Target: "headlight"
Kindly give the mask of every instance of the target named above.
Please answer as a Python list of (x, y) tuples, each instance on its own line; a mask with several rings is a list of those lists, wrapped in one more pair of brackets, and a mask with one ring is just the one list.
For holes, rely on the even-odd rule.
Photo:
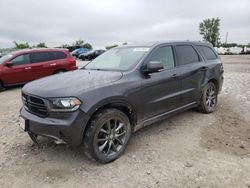
[(78, 109), (81, 104), (81, 101), (79, 99), (72, 97), (68, 98), (56, 98), (50, 99), (50, 100), (52, 107), (51, 111), (56, 111), (61, 112), (59, 111), (63, 112), (74, 111)]

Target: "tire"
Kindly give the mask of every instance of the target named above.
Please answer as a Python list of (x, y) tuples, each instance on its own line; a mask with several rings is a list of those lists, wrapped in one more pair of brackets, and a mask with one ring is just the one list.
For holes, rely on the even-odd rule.
[(54, 74), (59, 74), (67, 72), (64, 70), (58, 70), (54, 72), (56, 73)]
[(33, 142), (35, 145), (39, 145), (37, 138), (37, 135), (36, 135), (32, 133), (28, 132), (28, 134), (30, 138)]
[(0, 81), (0, 92), (5, 90), (3, 83)]
[(108, 163), (117, 159), (122, 155), (127, 146), (131, 136), (131, 127), (130, 122), (128, 118), (124, 113), (119, 110), (115, 109), (106, 109), (101, 111), (93, 117), (86, 131), (84, 138), (84, 146), (87, 156), (90, 156), (100, 163)]
[(200, 112), (207, 113), (211, 113), (215, 111), (217, 106), (218, 100), (218, 92), (217, 88), (215, 84), (211, 82), (209, 82), (203, 89), (200, 102), (198, 109)]

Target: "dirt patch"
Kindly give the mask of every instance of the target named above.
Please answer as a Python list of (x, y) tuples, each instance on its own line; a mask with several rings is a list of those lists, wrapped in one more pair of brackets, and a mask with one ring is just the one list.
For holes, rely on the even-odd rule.
[(220, 104), (221, 104), (216, 113), (214, 113), (215, 121), (210, 126), (204, 127), (201, 133), (201, 146), (206, 148), (210, 150), (216, 150), (230, 154), (236, 155), (244, 157), (245, 156), (250, 156), (250, 129), (249, 122), (245, 121), (243, 117), (238, 113), (234, 109), (230, 102), (220, 97)]

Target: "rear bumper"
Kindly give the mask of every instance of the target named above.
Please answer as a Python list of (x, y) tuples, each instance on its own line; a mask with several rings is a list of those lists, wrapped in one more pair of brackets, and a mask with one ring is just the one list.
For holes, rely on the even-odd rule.
[(80, 110), (74, 111), (76, 112), (66, 113), (55, 113), (46, 118), (39, 117), (33, 114), (28, 111), (23, 107), (20, 111), (21, 117), (23, 117), (26, 121), (26, 127), (25, 131), (41, 136), (48, 137), (57, 140), (61, 139), (71, 146), (77, 146), (81, 144), (82, 143), (83, 135), (86, 126), (89, 119), (89, 117), (85, 113)]
[(219, 81), (219, 85), (218, 92), (220, 93), (222, 89), (223, 81), (224, 83), (224, 78), (223, 73), (220, 77)]
[(79, 68), (75, 65), (76, 66), (73, 66), (67, 69), (70, 71), (73, 71), (78, 69)]

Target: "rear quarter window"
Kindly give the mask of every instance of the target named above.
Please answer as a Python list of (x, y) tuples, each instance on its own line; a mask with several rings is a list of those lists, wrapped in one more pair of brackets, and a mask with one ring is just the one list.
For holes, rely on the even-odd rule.
[(52, 60), (63, 59), (67, 58), (67, 56), (64, 52), (60, 51), (52, 51), (54, 52), (50, 52), (51, 58)]
[(175, 47), (177, 58), (177, 64), (179, 65), (183, 65), (191, 63), (198, 62), (199, 60), (199, 56), (195, 50), (191, 45), (179, 45), (175, 46)]
[(204, 56), (206, 60), (213, 60), (218, 58), (218, 57), (215, 53), (210, 47), (206, 46), (202, 46), (198, 45), (200, 46), (196, 46), (197, 50)]

